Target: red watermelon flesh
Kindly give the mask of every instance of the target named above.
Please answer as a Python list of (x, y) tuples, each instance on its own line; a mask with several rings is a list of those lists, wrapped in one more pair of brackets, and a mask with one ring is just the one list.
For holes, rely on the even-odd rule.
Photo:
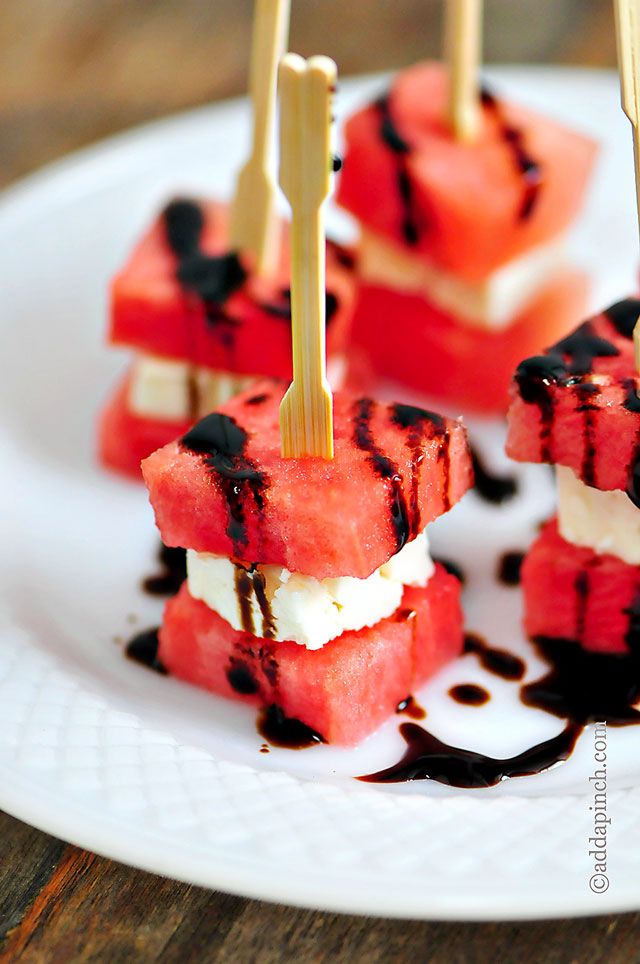
[(465, 428), (460, 423), (411, 406), (382, 404), (341, 392), (334, 393), (334, 428), (335, 456), (331, 461), (318, 458), (285, 459), (280, 456), (279, 407), (284, 388), (268, 383), (240, 395), (197, 424), (185, 441), (174, 442), (144, 460), (142, 470), (164, 543), (255, 562), (270, 563), (320, 579), (345, 575), (365, 578), (397, 552), (401, 546), (460, 499), (473, 480)]
[(512, 402), (508, 416), (509, 428), (507, 452), (514, 459), (525, 462), (546, 462), (568, 466), (586, 484), (602, 490), (625, 489), (637, 504), (640, 500), (640, 476), (636, 467), (640, 438), (640, 405), (636, 393), (637, 382), (633, 351), (633, 328), (640, 313), (640, 299), (631, 298), (616, 304), (578, 327), (571, 335), (552, 346), (543, 355), (527, 359), (517, 369), (512, 388)]
[(395, 380), (429, 396), (459, 406), (466, 411), (491, 414), (504, 412), (508, 407), (510, 382), (514, 368), (520, 359), (567, 332), (584, 313), (588, 286), (585, 275), (568, 270), (555, 278), (518, 317), (510, 326), (500, 331), (490, 332), (467, 324), (426, 301), (420, 295), (367, 284), (362, 284), (357, 295), (353, 323), (353, 346), (366, 358), (377, 376)]
[(441, 64), (420, 63), (400, 73), (393, 82), (388, 96), (356, 113), (347, 123), (344, 163), (336, 200), (367, 227), (469, 281), (480, 281), (509, 261), (564, 232), (578, 212), (595, 158), (595, 142), (523, 107), (500, 101), (485, 92), (479, 136), (470, 143), (454, 140), (447, 122), (448, 77)]
[(559, 638), (577, 641), (587, 650), (606, 653), (624, 653), (630, 651), (627, 640), (634, 629), (635, 612), (640, 598), (640, 567), (631, 566), (612, 555), (599, 555), (590, 549), (576, 546), (566, 541), (558, 533), (557, 520), (553, 519), (545, 527), (525, 558), (521, 574), (525, 606), (525, 628), (529, 636)]
[(293, 642), (275, 642), (237, 631), (203, 603), (190, 597), (186, 584), (167, 605), (160, 635), (159, 658), (171, 674), (222, 696), (262, 706), (276, 705), (289, 717), (300, 720), (331, 743), (354, 745), (375, 730), (395, 711), (397, 705), (462, 650), (462, 617), (459, 600), (460, 583), (439, 565), (425, 588), (406, 588), (399, 611), (372, 627), (345, 633), (315, 652)]
[[(243, 283), (238, 272), (247, 271), (249, 265), (237, 261), (227, 252), (228, 211), (225, 205), (214, 202), (176, 202), (167, 209), (200, 213), (204, 221), (196, 252), (181, 259), (170, 249), (165, 218), (160, 216), (136, 246), (126, 265), (112, 282), (110, 343), (130, 347), (149, 354), (190, 361), (196, 365), (235, 373), (263, 375), (286, 379), (291, 377), (291, 339), (289, 285), (289, 257), (286, 233), (281, 246), (278, 270), (274, 278), (264, 279), (249, 274)], [(327, 349), (330, 354), (341, 354), (345, 349), (350, 323), (354, 286), (352, 257), (349, 251), (329, 242), (327, 248)], [(223, 300), (207, 299), (189, 288), (189, 284), (199, 285), (198, 291), (225, 290)], [(187, 272), (188, 284), (181, 284), (176, 276), (179, 269)], [(186, 248), (195, 244), (189, 239)]]
[(128, 404), (131, 374), (127, 373), (117, 386), (113, 395), (109, 398), (100, 415), (98, 425), (98, 455), (101, 463), (106, 467), (140, 481), (141, 477), (140, 465), (142, 460), (154, 451), (187, 431), (190, 425), (188, 419), (178, 421), (145, 417), (131, 411)]

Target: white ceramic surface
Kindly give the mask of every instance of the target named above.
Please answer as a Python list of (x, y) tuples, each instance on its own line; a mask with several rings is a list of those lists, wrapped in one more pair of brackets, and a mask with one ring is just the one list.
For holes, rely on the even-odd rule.
[[(356, 750), (260, 751), (253, 712), (153, 674), (123, 659), (122, 639), (158, 621), (162, 603), (139, 592), (140, 577), (153, 571), (156, 536), (143, 489), (103, 474), (93, 462), (94, 415), (127, 358), (103, 347), (107, 280), (152, 212), (177, 191), (228, 194), (247, 132), (246, 105), (235, 101), (194, 112), (119, 136), (50, 167), (9, 190), (0, 201), (0, 321), (3, 345), (0, 360), (1, 593), (0, 652), (0, 807), (45, 830), (122, 861), (185, 880), (251, 896), (335, 910), (410, 917), (488, 919), (585, 914), (640, 907), (640, 728), (609, 731), (609, 890), (597, 896), (589, 890), (589, 843), (593, 733), (584, 733), (570, 762), (538, 777), (512, 780), (490, 790), (461, 791), (430, 783), (383, 787), (361, 784), (352, 778), (395, 761), (402, 747), (395, 719)], [(594, 271), (594, 305), (623, 297), (633, 284), (637, 252), (630, 140), (612, 75), (555, 69), (509, 69), (489, 72), (498, 88), (594, 133), (604, 144), (595, 186), (572, 243), (574, 258)], [(523, 549), (554, 504), (548, 469), (510, 467), (501, 453), (502, 426), (479, 422), (470, 429), (490, 464), (521, 479), (520, 496), (499, 510), (471, 495), (433, 530), (435, 552), (461, 562), (469, 580), (464, 594), (469, 628), (526, 655), (530, 679), (543, 669), (521, 636), (519, 591), (497, 585), (495, 564), (503, 549)], [(520, 706), (517, 685), (488, 676), (471, 655), (446, 669), (418, 696), (429, 712), (429, 728), (451, 743), (506, 757), (559, 731), (562, 721)], [(464, 680), (486, 684), (493, 699), (483, 708), (460, 707), (446, 695), (450, 685)], [(339, 114), (385, 85), (381, 78), (346, 83), (341, 89)]]

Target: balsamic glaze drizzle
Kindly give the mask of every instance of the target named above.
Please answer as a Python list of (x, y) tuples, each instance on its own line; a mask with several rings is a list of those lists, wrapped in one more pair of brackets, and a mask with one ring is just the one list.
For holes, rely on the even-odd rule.
[(520, 551), (510, 551), (503, 554), (498, 562), (497, 577), (500, 582), (509, 587), (516, 586), (520, 583), (521, 568), (524, 557), (524, 553)]
[(495, 675), (507, 680), (520, 680), (524, 675), (526, 668), (524, 661), (508, 651), (489, 646), (478, 634), (467, 632), (464, 643), (464, 653), (471, 653), (477, 655), (482, 667)]
[(614, 357), (620, 354), (618, 347), (597, 334), (591, 322), (587, 320), (568, 336), (558, 342), (544, 355), (531, 357), (521, 363), (516, 371), (515, 378), (521, 398), (527, 403), (537, 405), (540, 415), (539, 441), (541, 461), (552, 462), (553, 456), (551, 444), (554, 415), (553, 386), (575, 386), (578, 394), (579, 410), (585, 413), (585, 434), (586, 444), (584, 469), (587, 477), (592, 477), (595, 454), (592, 437), (594, 425), (592, 413), (598, 409), (591, 399), (601, 391), (596, 383), (581, 382), (581, 377), (589, 373), (596, 357)]
[(577, 641), (553, 638), (537, 637), (532, 641), (540, 656), (551, 664), (549, 671), (541, 678), (523, 686), (521, 690), (521, 699), (524, 704), (570, 720), (577, 725), (606, 720), (608, 725), (619, 726), (640, 723), (640, 712), (633, 705), (640, 700), (640, 648), (637, 644), (640, 639), (640, 608), (631, 607), (628, 639), (631, 651), (627, 654), (615, 655), (587, 651)]
[(474, 472), (476, 493), (485, 501), (495, 505), (499, 505), (515, 497), (518, 491), (517, 480), (511, 476), (499, 476), (491, 473), (479, 455), (476, 449), (472, 447), (471, 454)]
[(176, 595), (186, 578), (186, 549), (178, 547), (170, 547), (161, 543), (157, 555), (162, 570), (156, 574), (144, 578), (142, 585), (143, 591), (150, 595), (157, 596), (165, 596)]
[(419, 497), (420, 468), (424, 459), (423, 443), (425, 438), (425, 431), (429, 428), (431, 437), (440, 437), (440, 444), (438, 452), (438, 460), (443, 462), (442, 484), (443, 512), (447, 512), (451, 508), (450, 489), (450, 434), (444, 419), (436, 413), (409, 404), (397, 403), (391, 407), (391, 422), (403, 429), (408, 431), (406, 443), (411, 453), (411, 502), (410, 506), (411, 528), (411, 538), (415, 537), (421, 530), (421, 517)]
[(158, 648), (159, 644), (158, 633), (158, 627), (137, 633), (128, 643), (125, 649), (125, 653), (128, 658), (162, 675), (166, 675), (169, 673), (158, 657)]
[(246, 514), (247, 501), (251, 499), (259, 515), (263, 511), (265, 504), (265, 494), (269, 484), (268, 479), (245, 454), (247, 434), (229, 415), (214, 413), (200, 420), (181, 440), (181, 446), (204, 457), (204, 463), (212, 472), (227, 505), (228, 521), (226, 532), (233, 544), (233, 554), (241, 558), (248, 541)]
[(448, 693), (451, 698), (460, 704), (472, 706), (480, 706), (485, 704), (491, 699), (490, 694), (484, 687), (471, 683), (464, 683), (453, 686), (449, 689)]
[(413, 190), (407, 167), (407, 157), (411, 150), (409, 143), (402, 137), (393, 120), (390, 107), (390, 95), (386, 94), (378, 98), (374, 105), (380, 116), (379, 136), (395, 157), (397, 170), (396, 175), (397, 187), (402, 207), (401, 230), (406, 243), (411, 246), (417, 245), (421, 232), (421, 228), (417, 221), (413, 195)]
[(169, 204), (162, 213), (168, 244), (178, 260), (176, 276), (186, 290), (198, 295), (203, 301), (208, 320), (214, 324), (224, 323), (234, 325), (238, 322), (224, 316), (219, 307), (246, 281), (247, 274), (236, 252), (229, 252), (219, 256), (210, 256), (203, 253), (200, 247), (201, 238), (204, 227), (204, 214), (201, 207), (192, 200), (178, 199)]
[(432, 556), (433, 562), (441, 565), (449, 574), (454, 576), (463, 586), (466, 581), (466, 577), (464, 571), (460, 565), (452, 560), (440, 557)]
[(483, 86), (480, 93), (482, 106), (492, 114), (500, 128), (502, 138), (511, 151), (516, 165), (523, 178), (524, 184), (524, 191), (518, 214), (518, 219), (523, 221), (528, 219), (534, 211), (543, 182), (542, 173), (539, 165), (528, 152), (525, 145), (525, 137), (523, 131), (506, 120), (501, 103), (487, 87)]
[(621, 336), (632, 339), (634, 329), (640, 315), (640, 298), (627, 298), (612, 305), (607, 309), (603, 313)]
[(423, 707), (418, 704), (413, 696), (409, 695), (398, 703), (395, 710), (396, 714), (404, 714), (416, 720), (423, 719), (425, 718), (427, 714)]
[(260, 711), (257, 726), (259, 734), (272, 746), (290, 749), (301, 749), (326, 742), (321, 735), (297, 719), (286, 717), (281, 708), (273, 704)]
[(376, 444), (371, 431), (371, 423), (376, 403), (367, 397), (355, 402), (353, 436), (356, 446), (369, 454), (369, 461), (378, 475), (389, 483), (389, 506), (391, 521), (395, 536), (397, 553), (408, 542), (412, 535), (412, 524), (403, 487), (403, 480), (398, 467)]
[(231, 687), (237, 692), (244, 695), (251, 695), (259, 692), (259, 686), (249, 663), (239, 658), (231, 657), (226, 672), (227, 679)]
[(450, 786), (465, 788), (477, 788), (494, 786), (506, 778), (533, 775), (544, 771), (569, 757), (582, 731), (582, 726), (571, 722), (556, 736), (507, 759), (496, 759), (474, 751), (465, 750), (445, 743), (415, 723), (402, 723), (399, 730), (407, 745), (406, 752), (398, 763), (376, 773), (358, 777), (361, 781), (375, 783), (394, 783), (428, 779)]
[[(291, 322), (292, 313), (291, 302), (291, 292), (290, 288), (284, 288), (279, 293), (281, 301), (261, 302), (259, 307), (265, 312), (277, 318)], [(328, 326), (337, 311), (339, 303), (337, 297), (333, 292), (327, 291), (325, 294), (325, 321)]]

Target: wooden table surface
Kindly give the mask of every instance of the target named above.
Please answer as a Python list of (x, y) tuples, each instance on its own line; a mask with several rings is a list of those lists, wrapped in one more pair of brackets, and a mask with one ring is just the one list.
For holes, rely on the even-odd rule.
[[(333, 961), (337, 962), (444, 961), (640, 961), (640, 914), (540, 923), (472, 925), (391, 921), (335, 915), (264, 904), (180, 884), (131, 869), (64, 844), (0, 812), (0, 962), (141, 961)], [(0, 182), (7, 182), (53, 158), (105, 134), (178, 109), (243, 90), (251, 2), (242, 0), (4, 0), (0, 5)], [(335, 56), (344, 73), (397, 66), (438, 51), (439, 5), (435, 0), (293, 0), (292, 47), (305, 54), (321, 50)], [(542, 61), (612, 66), (616, 59), (609, 0), (487, 0), (486, 49), (488, 59)]]

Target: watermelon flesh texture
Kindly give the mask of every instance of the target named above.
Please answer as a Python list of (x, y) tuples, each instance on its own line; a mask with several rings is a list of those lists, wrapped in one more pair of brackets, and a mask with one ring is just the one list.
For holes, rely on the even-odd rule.
[(353, 323), (353, 348), (365, 358), (377, 376), (392, 379), (436, 399), (450, 403), (470, 412), (492, 414), (505, 412), (509, 403), (509, 388), (514, 368), (521, 359), (566, 333), (585, 312), (588, 284), (584, 274), (567, 270), (551, 281), (509, 327), (499, 331), (487, 331), (469, 325), (428, 302), (421, 295), (364, 283), (357, 294)]
[(566, 541), (559, 534), (555, 517), (546, 525), (526, 556), (521, 575), (525, 608), (525, 628), (529, 636), (559, 638), (576, 641), (586, 650), (605, 653), (629, 653), (628, 638), (639, 618), (633, 615), (640, 602), (640, 567), (634, 567), (611, 555), (599, 555), (590, 549), (576, 546)]
[(636, 374), (633, 352), (633, 327), (640, 313), (640, 299), (632, 298), (617, 304), (584, 323), (559, 344), (553, 345), (543, 356), (526, 360), (518, 368), (512, 386), (512, 401), (508, 415), (507, 453), (514, 460), (526, 462), (545, 462), (567, 466), (586, 484), (602, 490), (619, 489), (630, 493), (637, 505), (640, 498), (636, 467), (640, 434), (640, 407), (636, 393)]
[(344, 165), (337, 192), (337, 202), (373, 231), (469, 281), (480, 281), (517, 256), (560, 235), (571, 223), (578, 212), (595, 159), (595, 142), (523, 107), (501, 102), (483, 106), (479, 136), (470, 144), (454, 140), (447, 121), (448, 77), (442, 65), (422, 62), (395, 76), (384, 109), (377, 103), (360, 110), (346, 123)]
[[(257, 706), (278, 705), (287, 716), (303, 722), (330, 743), (353, 746), (377, 729), (406, 697), (462, 651), (463, 640), (459, 582), (439, 565), (425, 588), (406, 588), (398, 613), (369, 628), (343, 634), (315, 652), (292, 642), (275, 642), (234, 630), (227, 622), (201, 602), (191, 597), (185, 584), (177, 596), (168, 602), (159, 636), (159, 658), (171, 674), (214, 693)], [(234, 672), (242, 679), (240, 692), (232, 686)]]
[[(290, 379), (292, 370), (291, 349), (290, 302), (287, 294), (290, 283), (290, 269), (287, 237), (285, 228), (275, 277), (262, 278), (251, 275), (224, 303), (208, 314), (201, 296), (185, 289), (177, 279), (178, 260), (169, 246), (163, 219), (158, 218), (136, 246), (125, 266), (112, 282), (109, 341), (115, 345), (124, 345), (141, 352), (191, 362), (195, 365), (236, 373)], [(353, 261), (349, 251), (330, 242), (327, 246), (327, 348), (329, 355), (342, 354), (346, 347), (350, 324), (354, 291)], [(227, 253), (228, 209), (224, 204), (208, 201), (199, 205), (205, 219), (200, 248), (209, 257)]]
[(465, 429), (461, 423), (409, 406), (396, 406), (359, 399), (342, 391), (334, 394), (334, 459), (284, 459), (280, 453), (279, 407), (284, 388), (268, 383), (236, 397), (193, 430), (209, 432), (208, 426), (222, 426), (241, 439), (241, 453), (221, 463), (219, 451), (213, 459), (176, 441), (145, 459), (142, 470), (163, 542), (258, 563), (270, 563), (320, 579), (347, 575), (366, 578), (401, 548), (403, 536), (411, 539), (429, 523), (456, 503), (472, 483), (472, 469)]

